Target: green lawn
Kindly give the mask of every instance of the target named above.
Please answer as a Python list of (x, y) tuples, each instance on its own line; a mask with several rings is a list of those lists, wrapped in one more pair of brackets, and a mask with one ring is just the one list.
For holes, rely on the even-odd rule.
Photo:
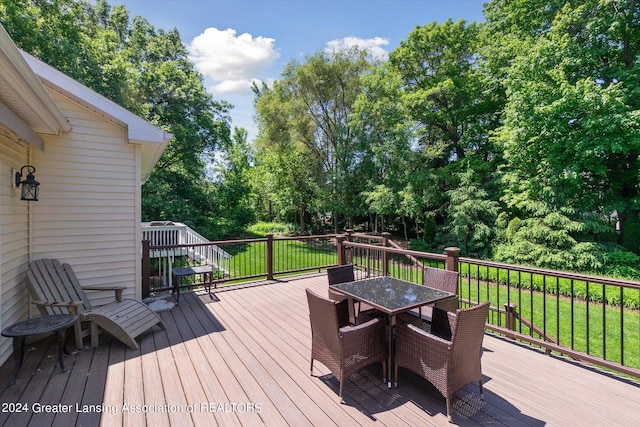
[[(469, 283), (468, 278), (463, 278), (460, 293), (462, 300), (481, 301), (490, 300), (494, 307), (504, 308), (505, 303), (517, 304), (517, 312), (553, 340), (566, 347), (629, 366), (640, 369), (640, 312), (636, 309), (631, 309), (595, 302), (588, 302), (579, 298), (572, 299), (565, 296), (540, 292), (525, 288), (508, 287), (490, 282), (473, 280)], [(516, 331), (539, 338), (541, 337), (524, 324), (517, 322)], [(504, 315), (499, 319), (494, 312), (491, 316), (491, 323), (505, 326)], [(624, 361), (620, 358), (624, 353)]]
[[(273, 270), (275, 274), (288, 271), (315, 268), (320, 268), (337, 263), (337, 254), (334, 247), (328, 245), (322, 240), (303, 241), (289, 240), (275, 240), (273, 247)], [(230, 276), (240, 279), (249, 276), (266, 274), (266, 242), (261, 241), (243, 244), (233, 245), (229, 248), (225, 246), (225, 250), (233, 255), (230, 267)]]

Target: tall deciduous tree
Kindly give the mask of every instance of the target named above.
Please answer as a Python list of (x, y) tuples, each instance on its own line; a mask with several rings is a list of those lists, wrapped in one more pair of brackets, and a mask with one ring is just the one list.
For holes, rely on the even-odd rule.
[(263, 84), (260, 88), (254, 85), (255, 101), (259, 131), (256, 146), (255, 170), (253, 176), (254, 190), (257, 196), (255, 201), (258, 218), (269, 221), (276, 220), (297, 223), (301, 232), (307, 231), (307, 222), (313, 214), (319, 214), (317, 203), (321, 193), (317, 187), (323, 183), (323, 171), (322, 164), (318, 157), (312, 154), (310, 148), (303, 142), (291, 125), (293, 104), (284, 97), (282, 86), (277, 81), (272, 89)]
[(239, 235), (246, 227), (254, 222), (255, 218), (252, 206), (251, 169), (253, 162), (253, 153), (247, 142), (247, 130), (236, 128), (232, 140), (222, 145), (214, 176), (212, 180), (215, 193), (213, 199), (216, 205), (212, 210), (216, 216), (210, 219), (215, 225), (214, 236), (220, 238), (232, 235)]
[(396, 213), (403, 219), (408, 215), (416, 224), (436, 219), (441, 228), (445, 224), (450, 190), (458, 187), (458, 171), (473, 168), (478, 185), (493, 189), (492, 195), (496, 193), (495, 186), (489, 187), (492, 182), (492, 170), (498, 163), (500, 156), (488, 139), (489, 132), (499, 124), (500, 97), (486, 90), (486, 76), (478, 66), (481, 33), (479, 24), (448, 20), (441, 24), (434, 23), (416, 27), (390, 56), (388, 64), (364, 79), (364, 90), (359, 100), (352, 125), (360, 131), (371, 148), (371, 157), (377, 181), (370, 183), (370, 188), (383, 184), (402, 196), (403, 203), (397, 205)]
[[(505, 172), (506, 193), (504, 199), (511, 208), (514, 216), (535, 217), (535, 208), (541, 200), (551, 212), (565, 211), (572, 220), (583, 222), (597, 214), (603, 220), (616, 215), (620, 220), (620, 242), (624, 244), (628, 218), (637, 219), (639, 210), (640, 96), (640, 65), (633, 58), (640, 56), (640, 20), (636, 1), (594, 1), (557, 4), (550, 2), (538, 20), (538, 27), (528, 25), (528, 30), (512, 40), (516, 47), (504, 62), (509, 64), (504, 83), (508, 97), (504, 125), (495, 136), (504, 149), (507, 165)], [(528, 4), (514, 10), (507, 2), (498, 1), (493, 4), (488, 15), (489, 29), (513, 31), (511, 24), (535, 13)], [(586, 239), (599, 239), (600, 227), (595, 227)]]
[[(363, 146), (360, 173), (360, 179), (366, 182), (365, 201), (368, 210), (378, 215), (385, 215), (389, 221), (401, 216), (404, 220), (408, 217), (412, 220), (418, 222), (422, 216), (421, 210), (415, 209), (416, 205), (400, 204), (399, 199), (406, 200), (411, 198), (415, 201), (414, 195), (399, 194), (407, 188), (412, 176), (409, 172), (415, 159), (415, 154), (411, 148), (412, 140), (411, 130), (414, 124), (407, 116), (406, 106), (401, 102), (402, 83), (398, 75), (388, 68), (386, 64), (381, 64), (371, 73), (364, 75), (362, 79), (362, 90), (355, 104), (350, 120), (350, 126)], [(388, 206), (382, 209), (380, 197), (383, 193), (390, 194)], [(377, 230), (377, 220), (372, 228)], [(405, 221), (405, 237), (407, 233)]]
[(404, 87), (404, 101), (411, 118), (418, 124), (414, 135), (423, 148), (439, 151), (438, 161), (442, 164), (464, 159), (469, 154), (485, 146), (487, 139), (486, 125), (495, 119), (495, 107), (491, 103), (492, 98), (483, 95), (483, 77), (476, 65), (478, 55), (480, 26), (475, 23), (468, 24), (462, 20), (455, 22), (448, 20), (441, 24), (433, 23), (423, 26), (416, 27), (390, 56), (390, 65), (401, 77)]
[(348, 218), (354, 215), (358, 209), (357, 184), (352, 178), (359, 161), (359, 144), (348, 124), (355, 100), (360, 90), (360, 77), (371, 67), (366, 52), (354, 49), (329, 52), (323, 52), (307, 57), (304, 62), (292, 61), (286, 66), (281, 78), (274, 86), (273, 96), (259, 98), (256, 103), (262, 145), (267, 146), (287, 143), (303, 152), (310, 157), (310, 163), (321, 165), (323, 173), (318, 186), (326, 191), (318, 194), (318, 210), (332, 212), (335, 222), (335, 229), (338, 230), (338, 217), (343, 216)]

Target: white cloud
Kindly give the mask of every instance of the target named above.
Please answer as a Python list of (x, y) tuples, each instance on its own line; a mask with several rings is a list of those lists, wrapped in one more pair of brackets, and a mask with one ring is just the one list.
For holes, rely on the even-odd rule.
[[(258, 87), (262, 87), (263, 80), (257, 79), (243, 79), (241, 80), (226, 80), (220, 81), (214, 84), (207, 87), (208, 91), (211, 93), (245, 93), (251, 91), (254, 82)], [(276, 79), (270, 78), (264, 80), (268, 85), (272, 87), (275, 80)]]
[(336, 51), (345, 48), (354, 47), (358, 47), (369, 51), (373, 58), (382, 60), (386, 60), (388, 56), (388, 52), (381, 46), (389, 45), (389, 40), (381, 37), (376, 37), (368, 39), (364, 39), (356, 37), (345, 37), (345, 38), (328, 41), (326, 51)]
[(242, 92), (249, 92), (252, 80), (260, 79), (277, 57), (278, 53), (274, 49), (274, 39), (260, 36), (254, 38), (251, 34), (245, 33), (237, 36), (234, 29), (221, 30), (211, 27), (192, 40), (188, 47), (190, 53), (189, 58), (194, 64), (196, 69), (215, 83), (212, 87), (217, 93)]

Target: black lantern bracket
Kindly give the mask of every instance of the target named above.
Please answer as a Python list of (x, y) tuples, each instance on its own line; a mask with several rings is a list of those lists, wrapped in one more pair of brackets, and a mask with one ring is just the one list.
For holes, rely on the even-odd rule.
[[(22, 186), (21, 196), (21, 200), (32, 201), (38, 201), (39, 189), (40, 184), (35, 178), (34, 174), (36, 170), (34, 166), (28, 165), (24, 165), (20, 170), (20, 172), (15, 172), (15, 186), (18, 187)], [(23, 178), (25, 169), (27, 169), (27, 174), (23, 181)]]

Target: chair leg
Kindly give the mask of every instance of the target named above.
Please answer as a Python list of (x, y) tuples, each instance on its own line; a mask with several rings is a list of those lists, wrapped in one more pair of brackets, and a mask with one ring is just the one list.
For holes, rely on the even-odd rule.
[(311, 358), (310, 365), (310, 374), (312, 377), (313, 373), (313, 358)]
[[(387, 370), (386, 362), (383, 361), (382, 363), (383, 375), (383, 383), (385, 383), (386, 382), (387, 374), (388, 373)], [(397, 384), (397, 380), (396, 378), (396, 382)]]
[(479, 390), (481, 399), (484, 400), (483, 393), (483, 383), (481, 379), (479, 382)]
[(74, 332), (76, 344), (76, 348), (80, 351), (83, 347), (82, 326), (79, 318), (74, 325)]
[(357, 324), (357, 320), (358, 314), (355, 308), (355, 303), (352, 298), (348, 298), (349, 319), (349, 321), (353, 323), (354, 325)]
[(394, 371), (394, 383), (397, 388), (398, 380), (398, 366), (399, 365), (395, 364)]
[(446, 400), (447, 415), (448, 421), (449, 423), (453, 423), (451, 412), (451, 397), (447, 397)]
[(98, 336), (99, 332), (99, 328), (97, 324), (95, 322), (91, 321), (91, 327), (90, 325), (91, 331), (91, 346), (95, 348), (96, 347), (98, 346), (99, 340)]

